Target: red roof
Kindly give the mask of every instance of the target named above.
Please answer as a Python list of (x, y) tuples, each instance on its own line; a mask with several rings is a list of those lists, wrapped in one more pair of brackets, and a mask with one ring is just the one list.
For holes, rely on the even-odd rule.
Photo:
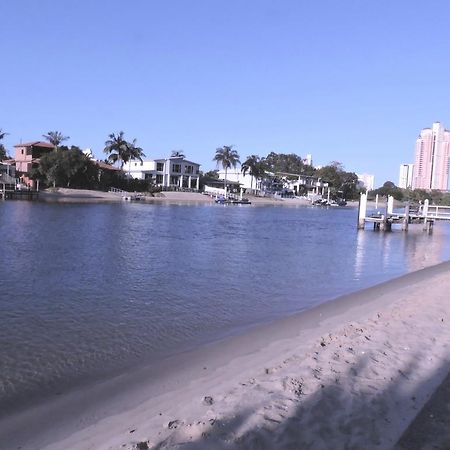
[(47, 142), (39, 141), (33, 141), (35, 142), (23, 143), (22, 143), (14, 145), (14, 147), (41, 147), (54, 149), (56, 147), (55, 146)]
[(99, 167), (103, 169), (117, 171), (121, 171), (121, 169), (120, 169), (102, 161), (96, 161), (96, 163)]

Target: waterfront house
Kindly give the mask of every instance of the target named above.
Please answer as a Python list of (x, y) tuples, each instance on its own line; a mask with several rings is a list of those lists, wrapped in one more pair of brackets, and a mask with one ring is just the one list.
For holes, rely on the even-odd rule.
[(55, 146), (47, 142), (37, 141), (26, 143), (14, 145), (15, 151), (16, 172), (23, 174), (28, 174), (32, 168), (37, 167), (39, 163), (39, 159), (41, 156), (54, 150)]
[(163, 159), (148, 160), (143, 162), (134, 160), (124, 164), (123, 168), (124, 172), (129, 174), (133, 178), (137, 179), (150, 180), (155, 184), (165, 189), (199, 189), (200, 169), (200, 164), (187, 160), (182, 156), (174, 156), (169, 158)]
[[(239, 183), (241, 188), (245, 189), (247, 192), (251, 191), (258, 195), (277, 194), (304, 195), (312, 199), (323, 196), (328, 188), (328, 183), (323, 182), (320, 178), (306, 175), (281, 172), (271, 173), (267, 172), (263, 178), (258, 178), (251, 176), (248, 172), (244, 175), (241, 170), (228, 170), (226, 175), (228, 182), (232, 182)], [(223, 180), (225, 177), (225, 170), (218, 171), (219, 178)]]
[[(244, 174), (241, 170), (229, 169), (226, 173), (227, 184), (238, 184), (243, 189), (247, 192), (252, 192), (258, 194), (262, 189), (262, 180), (252, 176), (247, 172)], [(225, 180), (225, 170), (220, 170), (217, 172), (220, 180)]]
[(239, 182), (227, 180), (226, 187), (226, 191), (225, 189), (224, 180), (210, 178), (210, 179), (205, 180), (204, 187), (204, 192), (212, 196), (219, 197), (227, 197), (228, 194), (232, 194), (239, 195), (242, 191), (242, 186)]
[(287, 173), (283, 172), (277, 172), (275, 175), (282, 183), (284, 189), (292, 191), (294, 195), (303, 195), (309, 197), (321, 196), (325, 194), (329, 184), (317, 177), (300, 174)]

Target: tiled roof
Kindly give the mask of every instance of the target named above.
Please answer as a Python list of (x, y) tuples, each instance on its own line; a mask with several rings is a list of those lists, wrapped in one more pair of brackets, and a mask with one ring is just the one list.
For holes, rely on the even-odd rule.
[(33, 147), (33, 146), (37, 147), (41, 147), (53, 149), (55, 148), (54, 145), (51, 144), (47, 142), (39, 141), (33, 141), (35, 142), (23, 143), (22, 143), (14, 145), (14, 147)]
[(117, 171), (121, 171), (121, 169), (120, 169), (102, 161), (96, 161), (97, 166), (103, 169)]

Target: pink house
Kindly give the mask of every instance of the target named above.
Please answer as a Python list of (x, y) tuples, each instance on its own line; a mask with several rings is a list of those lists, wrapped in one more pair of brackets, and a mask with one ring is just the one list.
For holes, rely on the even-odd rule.
[(23, 174), (26, 174), (30, 172), (32, 168), (37, 166), (39, 163), (39, 158), (44, 154), (54, 150), (54, 146), (47, 142), (37, 141), (33, 142), (14, 145), (15, 151), (16, 172)]

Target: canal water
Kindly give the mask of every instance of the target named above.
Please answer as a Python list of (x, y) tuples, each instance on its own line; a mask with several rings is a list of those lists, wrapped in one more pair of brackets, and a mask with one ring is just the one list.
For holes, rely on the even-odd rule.
[(204, 205), (96, 204), (53, 204), (30, 202), (1, 202), (0, 210), (0, 411), (6, 413), (16, 407), (82, 384), (215, 340), (308, 308), (341, 295), (450, 259), (450, 227), (439, 223), (431, 236), (412, 226), (409, 232), (378, 233), (368, 229), (363, 232), (356, 232), (356, 210), (349, 208), (324, 209), (307, 207), (263, 207)]

